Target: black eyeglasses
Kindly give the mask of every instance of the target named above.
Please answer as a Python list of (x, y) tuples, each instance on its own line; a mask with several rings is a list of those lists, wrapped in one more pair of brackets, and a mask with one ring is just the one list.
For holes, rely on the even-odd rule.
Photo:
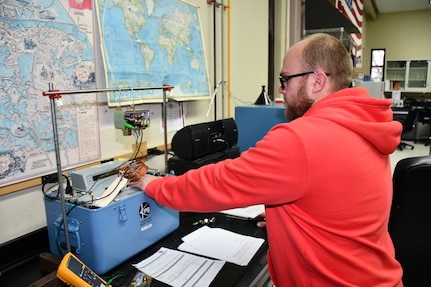
[[(282, 88), (285, 89), (285, 83), (286, 83), (291, 79), (296, 77), (300, 77), (305, 76), (311, 74), (315, 74), (318, 72), (303, 72), (305, 73), (300, 73), (292, 75), (285, 76), (281, 76), (279, 77), (280, 83)], [(328, 76), (331, 74), (329, 73), (325, 73), (326, 76)]]

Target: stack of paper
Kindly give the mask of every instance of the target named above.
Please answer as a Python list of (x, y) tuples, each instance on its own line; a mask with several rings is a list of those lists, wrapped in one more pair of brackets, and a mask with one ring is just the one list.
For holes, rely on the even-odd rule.
[(228, 210), (222, 211), (222, 213), (246, 219), (249, 218), (254, 218), (264, 213), (265, 209), (264, 210), (264, 205), (254, 205), (249, 207), (241, 208), (230, 209)]
[(204, 226), (182, 238), (184, 242), (177, 249), (209, 257), (219, 259), (220, 260), (213, 260), (166, 248), (162, 248), (156, 253), (150, 257), (134, 265), (139, 270), (155, 279), (175, 287), (178, 286), (186, 287), (191, 286), (197, 286), (204, 287), (209, 286), (226, 261), (243, 266), (249, 265), (248, 264), (265, 240), (264, 239), (247, 236), (242, 235), (219, 228), (212, 228)]
[(242, 266), (246, 266), (250, 261), (263, 243), (264, 243), (264, 239), (242, 235), (219, 228), (211, 228), (207, 226), (204, 226), (181, 239), (185, 242), (177, 248), (180, 250), (189, 252), (209, 257), (227, 261)]
[(160, 250), (148, 258), (134, 265), (133, 266), (145, 274), (150, 276), (155, 279), (175, 287), (185, 287), (200, 286), (205, 287), (209, 286), (217, 274), (226, 262), (217, 260), (212, 260), (201, 257), (162, 247)]

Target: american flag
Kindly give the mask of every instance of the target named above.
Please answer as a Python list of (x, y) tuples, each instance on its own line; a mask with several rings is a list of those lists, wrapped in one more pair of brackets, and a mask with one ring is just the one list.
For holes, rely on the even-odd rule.
[[(356, 26), (362, 34), (363, 10), (363, 0), (336, 0), (335, 6)], [(356, 58), (360, 64), (362, 60), (362, 38), (361, 34), (350, 34), (351, 39), (355, 43), (356, 47)]]

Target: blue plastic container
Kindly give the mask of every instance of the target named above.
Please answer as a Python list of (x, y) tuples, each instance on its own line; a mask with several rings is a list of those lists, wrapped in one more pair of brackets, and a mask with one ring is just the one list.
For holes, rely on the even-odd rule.
[[(102, 208), (93, 209), (81, 206), (75, 206), (70, 203), (66, 203), (66, 209), (71, 210), (68, 216), (69, 239), (72, 251), (77, 257), (98, 274), (103, 274), (130, 258), (161, 239), (179, 227), (179, 213), (173, 210), (158, 204), (143, 192), (133, 188), (127, 188), (126, 191), (122, 191), (113, 202)], [(60, 200), (45, 200), (48, 231), (51, 253), (62, 257), (65, 251), (65, 235)]]

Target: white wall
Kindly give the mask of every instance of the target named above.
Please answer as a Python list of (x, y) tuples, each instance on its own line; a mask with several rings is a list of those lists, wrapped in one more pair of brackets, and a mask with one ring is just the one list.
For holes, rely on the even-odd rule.
[(370, 70), (370, 57), (371, 49), (386, 48), (386, 60), (409, 59), (431, 59), (431, 10), (416, 11), (395, 13), (380, 14), (376, 20), (371, 20), (368, 16), (366, 20), (365, 37), (363, 44), (363, 60), (364, 74), (368, 74)]
[[(231, 0), (231, 11), (231, 92), (232, 96), (230, 116), (233, 116), (235, 106), (253, 103), (260, 93), (261, 85), (267, 85), (268, 49), (268, 0)], [(0, 244), (46, 226), (45, 212), (43, 198), (40, 185), (0, 196)], [(120, 130), (115, 130), (113, 126), (112, 110), (102, 103), (99, 108), (100, 120), (112, 120), (111, 127), (104, 122), (101, 132), (102, 146), (102, 158), (107, 158), (129, 152), (134, 141), (132, 137), (124, 137)], [(204, 1), (200, 0), (187, 0), (199, 8), (211, 86), (214, 87), (213, 78), (213, 8)], [(210, 121), (214, 120), (212, 110), (209, 118), (205, 117), (209, 104), (208, 100), (187, 102), (186, 124)], [(148, 143), (148, 148), (163, 144), (163, 135), (159, 129), (160, 119), (151, 119), (151, 127), (144, 132), (144, 138)], [(225, 23), (223, 35), (227, 38), (227, 12), (216, 11), (218, 53), (217, 79), (221, 80), (221, 33), (221, 13), (225, 13), (224, 18)], [(227, 117), (227, 89), (225, 102), (222, 103), (221, 92), (217, 95), (218, 119)], [(227, 81), (228, 66), (225, 62), (224, 74)], [(227, 40), (225, 40), (225, 50), (224, 57), (227, 62)], [(278, 35), (282, 44), (285, 40), (285, 35)], [(284, 0), (277, 0), (278, 5), (285, 2)], [(222, 104), (226, 113), (222, 114)], [(169, 139), (174, 135), (170, 132)], [(223, 0), (226, 5), (229, 1)], [(276, 62), (275, 69), (279, 67)], [(103, 94), (100, 98), (103, 102)], [(277, 59), (282, 58), (279, 54)], [(277, 10), (279, 14), (284, 13)]]

